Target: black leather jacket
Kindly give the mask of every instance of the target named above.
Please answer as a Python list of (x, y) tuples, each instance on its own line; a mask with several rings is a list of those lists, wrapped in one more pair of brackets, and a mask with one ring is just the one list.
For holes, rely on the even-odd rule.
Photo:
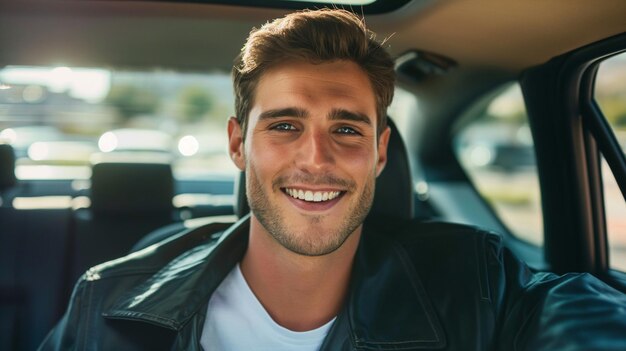
[[(367, 222), (355, 259), (349, 295), (321, 348), (327, 350), (626, 350), (626, 296), (587, 274), (570, 274), (561, 276), (545, 273), (534, 273), (502, 247), (499, 236), (465, 226), (439, 223), (408, 223), (391, 226)], [(199, 343), (209, 298), (222, 280), (242, 257), (247, 247), (249, 221), (245, 218), (229, 228), (224, 224), (211, 224), (189, 231), (130, 255), (90, 269), (76, 285), (68, 311), (41, 346), (42, 350), (202, 350)]]

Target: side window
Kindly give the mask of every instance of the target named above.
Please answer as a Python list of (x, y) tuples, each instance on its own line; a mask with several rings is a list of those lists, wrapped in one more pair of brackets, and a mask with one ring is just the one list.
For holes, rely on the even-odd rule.
[(454, 140), (456, 156), (480, 194), (492, 207), (497, 215), (513, 234), (520, 239), (538, 246), (543, 246), (543, 225), (538, 178), (536, 168), (534, 147), (521, 91), (517, 83), (505, 87), (487, 99), (470, 108), (461, 124), (457, 128)]
[[(595, 91), (595, 98), (606, 119), (613, 129), (615, 135), (623, 150), (626, 150), (626, 53), (622, 53), (601, 63), (597, 77)], [(607, 163), (603, 161), (601, 170), (604, 190), (604, 197), (606, 213), (606, 220), (609, 248), (610, 268), (626, 271), (626, 205), (625, 200)]]

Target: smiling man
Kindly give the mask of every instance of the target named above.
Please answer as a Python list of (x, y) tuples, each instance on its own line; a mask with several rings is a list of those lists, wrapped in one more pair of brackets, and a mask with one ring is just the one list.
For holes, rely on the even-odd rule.
[(254, 294), (276, 322), (290, 330), (307, 330), (316, 328), (331, 320), (338, 312), (346, 292), (353, 258), (361, 235), (362, 223), (372, 204), (375, 179), (385, 165), (389, 129), (378, 130), (376, 100), (372, 86), (364, 70), (355, 62), (342, 60), (313, 64), (297, 58), (267, 69), (258, 82), (244, 131), (236, 118), (229, 120), (230, 150), (233, 160), (242, 171), (246, 170), (247, 192), (251, 210), (249, 247), (241, 263), (241, 270)]
[(76, 285), (67, 313), (42, 344), (44, 350), (78, 349), (99, 350), (469, 350), (626, 350), (626, 297), (589, 275), (533, 273), (502, 246), (500, 237), (469, 226), (367, 217), (373, 202), (376, 179), (386, 165), (390, 132), (385, 116), (394, 90), (394, 62), (356, 15), (339, 9), (292, 13), (252, 31), (233, 69), (237, 116), (228, 121), (229, 149), (233, 162), (245, 173), (246, 193), (251, 212), (232, 226), (215, 223), (189, 230), (129, 256), (91, 268)]
[[(251, 210), (248, 248), (240, 263), (217, 290), (209, 305), (203, 343), (205, 349), (249, 349), (255, 347), (273, 349), (318, 349), (331, 323), (342, 307), (347, 293), (353, 259), (360, 240), (363, 224), (372, 204), (376, 178), (384, 168), (390, 131), (386, 124), (386, 110), (393, 95), (394, 83), (393, 60), (373, 38), (359, 18), (346, 11), (317, 11), (293, 14), (268, 24), (251, 34), (234, 68), (237, 117), (229, 119), (230, 155), (239, 169), (246, 172), (247, 198)], [(247, 285), (251, 292), (251, 305), (260, 304), (261, 308), (241, 312), (237, 325), (251, 324), (256, 320), (250, 311), (269, 316), (259, 330), (250, 331), (222, 322), (232, 317), (233, 305), (241, 305), (234, 290)]]

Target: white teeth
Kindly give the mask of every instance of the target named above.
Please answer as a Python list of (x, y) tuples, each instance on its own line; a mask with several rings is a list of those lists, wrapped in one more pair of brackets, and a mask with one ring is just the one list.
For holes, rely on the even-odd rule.
[(310, 202), (318, 202), (331, 200), (339, 196), (341, 192), (337, 191), (325, 192), (318, 192), (298, 190), (289, 188), (286, 188), (285, 191), (287, 194), (294, 198)]

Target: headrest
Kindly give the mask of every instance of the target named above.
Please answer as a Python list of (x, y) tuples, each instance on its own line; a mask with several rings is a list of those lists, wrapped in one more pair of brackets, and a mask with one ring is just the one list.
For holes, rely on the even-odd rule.
[(407, 150), (397, 128), (392, 120), (388, 118), (388, 125), (391, 129), (391, 133), (387, 153), (387, 162), (385, 167), (377, 179), (374, 199), (372, 208), (369, 217), (376, 216), (393, 217), (405, 219), (411, 219), (414, 215), (414, 202), (413, 183)]
[(91, 188), (91, 208), (94, 213), (137, 214), (153, 214), (157, 212), (173, 211), (172, 199), (174, 194), (174, 180), (170, 164), (162, 163), (103, 162), (92, 165)]
[(15, 156), (14, 151), (12, 146), (8, 144), (4, 144), (0, 143), (0, 191), (3, 191), (12, 187), (17, 184), (15, 173)]
[[(383, 171), (376, 180), (376, 184), (374, 200), (369, 216), (373, 216), (392, 217), (404, 219), (411, 219), (414, 215), (414, 203), (412, 181), (407, 151), (397, 128), (392, 120), (388, 118), (388, 125), (391, 131), (387, 154), (387, 163)], [(238, 217), (242, 217), (250, 211), (246, 196), (245, 175), (242, 171), (235, 183), (235, 213)]]

